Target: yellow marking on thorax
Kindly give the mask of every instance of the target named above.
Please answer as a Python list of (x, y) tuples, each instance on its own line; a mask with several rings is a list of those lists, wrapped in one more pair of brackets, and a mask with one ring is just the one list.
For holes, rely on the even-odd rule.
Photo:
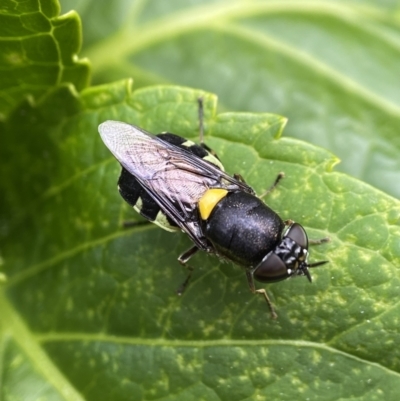
[(198, 207), (200, 212), (200, 215), (203, 220), (207, 220), (211, 214), (218, 202), (222, 199), (228, 194), (228, 190), (215, 188), (213, 189), (208, 189), (201, 198), (198, 203)]

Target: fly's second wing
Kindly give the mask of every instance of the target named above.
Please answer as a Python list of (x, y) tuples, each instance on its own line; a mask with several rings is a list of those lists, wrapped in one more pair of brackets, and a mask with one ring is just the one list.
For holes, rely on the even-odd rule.
[(169, 143), (136, 127), (126, 123), (114, 121), (107, 121), (99, 126), (99, 131), (103, 141), (123, 167), (130, 173), (135, 176), (140, 183), (149, 193), (159, 205), (176, 223), (179, 227), (187, 233), (199, 248), (206, 249), (207, 243), (198, 222), (196, 208), (199, 200), (207, 189), (215, 187), (231, 190), (240, 189), (246, 192), (252, 192), (251, 188), (245, 184), (228, 175), (212, 164), (207, 162), (191, 153)]

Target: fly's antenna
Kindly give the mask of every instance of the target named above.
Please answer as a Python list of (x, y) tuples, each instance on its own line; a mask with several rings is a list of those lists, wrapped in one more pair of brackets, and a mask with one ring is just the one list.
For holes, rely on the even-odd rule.
[(317, 267), (324, 264), (328, 263), (328, 261), (320, 261), (316, 262), (309, 264), (306, 265), (304, 270), (303, 271), (310, 283), (312, 282), (312, 278), (309, 272), (308, 268), (312, 268)]

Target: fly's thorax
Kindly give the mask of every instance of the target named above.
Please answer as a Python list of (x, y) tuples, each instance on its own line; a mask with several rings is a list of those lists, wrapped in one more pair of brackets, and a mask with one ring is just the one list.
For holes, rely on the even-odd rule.
[(211, 211), (202, 215), (201, 209), (199, 214), (202, 218), (202, 228), (205, 236), (212, 243), (218, 254), (236, 263), (245, 267), (250, 267), (258, 265), (265, 256), (267, 254), (276, 247), (281, 240), (281, 236), (284, 228), (284, 223), (279, 216), (257, 197), (251, 194), (241, 191), (237, 191), (229, 192), (227, 191), (214, 205)]

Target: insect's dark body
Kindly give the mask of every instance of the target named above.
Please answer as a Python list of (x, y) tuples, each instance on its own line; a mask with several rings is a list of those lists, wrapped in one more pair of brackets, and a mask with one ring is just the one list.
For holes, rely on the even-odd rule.
[[(262, 201), (253, 194), (241, 191), (230, 192), (215, 206), (209, 219), (202, 220), (198, 212), (197, 208), (192, 210), (192, 215), (186, 218), (195, 221), (201, 221), (201, 226), (207, 245), (203, 250), (213, 253), (230, 260), (244, 267), (250, 268), (258, 265), (269, 251), (275, 248), (281, 239), (281, 234), (284, 228), (284, 223), (280, 217)], [(126, 202), (137, 209), (142, 216), (154, 223), (160, 221), (160, 213), (168, 223), (168, 227), (163, 224), (163, 228), (169, 230), (179, 229), (178, 224), (165, 213), (139, 181), (123, 167), (118, 182), (118, 188), (121, 195)], [(164, 133), (156, 136), (169, 144), (172, 144), (190, 152), (194, 155), (203, 159), (211, 156), (210, 152), (200, 145), (194, 144), (179, 136), (169, 133)], [(243, 246), (251, 241), (252, 247)], [(136, 207), (139, 201), (141, 207)]]
[(195, 245), (177, 259), (192, 271), (186, 263), (197, 250), (202, 250), (240, 265), (245, 268), (251, 292), (264, 294), (274, 316), (276, 315), (264, 289), (255, 289), (254, 279), (264, 282), (274, 282), (298, 275), (305, 275), (311, 281), (308, 269), (326, 262), (307, 264), (308, 250), (308, 239), (303, 227), (290, 221), (285, 222), (255, 194), (252, 188), (248, 186), (240, 176), (230, 176), (224, 172), (223, 166), (216, 155), (204, 144), (199, 145), (173, 134), (165, 133), (154, 136), (137, 127), (120, 122), (108, 121), (99, 126), (99, 130), (103, 140), (123, 167), (118, 183), (119, 191), (124, 200), (136, 209), (143, 217), (169, 231), (183, 230), (191, 239)]

